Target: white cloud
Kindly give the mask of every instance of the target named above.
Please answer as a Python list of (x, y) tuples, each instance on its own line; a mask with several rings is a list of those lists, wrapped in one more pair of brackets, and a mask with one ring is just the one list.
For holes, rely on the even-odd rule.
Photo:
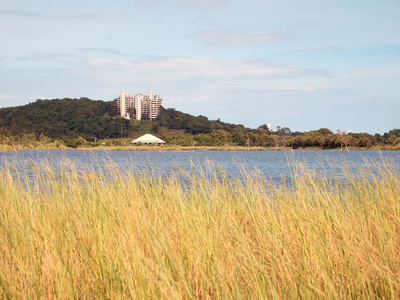
[(269, 42), (280, 42), (289, 38), (290, 34), (286, 32), (276, 31), (265, 31), (254, 33), (238, 33), (222, 30), (212, 30), (208, 31), (203, 31), (196, 34), (201, 38), (207, 43), (212, 45), (229, 47), (234, 46), (239, 46), (254, 45)]
[(287, 91), (299, 91), (312, 92), (317, 90), (316, 87), (307, 87), (303, 88), (299, 87), (283, 87), (281, 88), (280, 89), (280, 90)]
[(298, 50), (300, 49), (285, 51), (289, 53), (306, 52), (324, 52), (341, 51), (346, 49), (342, 47), (331, 46), (327, 46), (327, 47), (314, 48), (308, 49), (304, 49)]
[(91, 60), (90, 64), (94, 67), (98, 67), (111, 66), (115, 65), (115, 61), (108, 59), (93, 59), (95, 60)]
[(45, 14), (34, 12), (22, 10), (0, 10), (0, 15), (16, 17), (27, 17), (31, 18), (48, 19), (85, 19), (95, 17), (99, 16), (98, 15), (92, 14), (85, 14), (63, 15), (53, 15)]
[(30, 56), (24, 57), (23, 57), (18, 58), (22, 60), (39, 61), (50, 61), (60, 63), (71, 63), (72, 59), (76, 57), (77, 56), (72, 54), (56, 53), (35, 53)]
[(311, 92), (316, 91), (316, 87), (307, 87), (303, 89), (304, 91)]
[(280, 90), (287, 90), (291, 91), (295, 90), (299, 90), (302, 88), (298, 87), (282, 87), (284, 88), (280, 88)]
[(199, 9), (212, 9), (217, 7), (226, 5), (232, 1), (233, 0), (136, 0), (136, 4), (137, 3), (142, 6), (149, 6), (160, 5), (171, 4), (177, 6), (188, 8)]
[(106, 48), (100, 47), (89, 47), (85, 48), (77, 48), (77, 50), (83, 54), (92, 53), (99, 53), (116, 55), (121, 56), (126, 55), (121, 52), (117, 50), (113, 49)]
[(228, 60), (224, 61), (218, 60), (195, 58), (174, 57), (161, 59), (149, 60), (147, 58), (143, 61), (115, 60), (105, 59), (91, 60), (91, 66), (95, 68), (106, 68), (108, 73), (114, 76), (115, 80), (153, 81), (164, 81), (194, 79), (213, 80), (221, 80), (238, 78), (245, 79), (288, 78), (292, 77), (311, 76), (327, 77), (331, 75), (326, 71), (287, 65), (274, 64), (260, 61)]

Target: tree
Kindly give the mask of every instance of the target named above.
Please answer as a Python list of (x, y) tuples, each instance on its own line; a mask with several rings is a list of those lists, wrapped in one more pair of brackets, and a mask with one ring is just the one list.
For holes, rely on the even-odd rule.
[(259, 132), (261, 134), (270, 134), (271, 132), (271, 131), (267, 125), (265, 124), (262, 125), (257, 128), (257, 132)]
[(246, 134), (239, 130), (235, 130), (231, 132), (232, 136), (232, 141), (235, 145), (240, 146), (244, 146), (246, 145), (246, 141), (247, 139)]
[(228, 132), (223, 130), (218, 130), (215, 132), (211, 133), (214, 142), (213, 144), (217, 146), (224, 146), (232, 143), (232, 137), (231, 133)]
[(372, 143), (368, 137), (363, 137), (358, 140), (358, 146), (361, 147), (365, 148), (366, 147), (368, 148), (372, 146)]
[(136, 108), (132, 107), (128, 107), (126, 112), (128, 113), (131, 119), (136, 119)]
[(334, 134), (333, 133), (333, 132), (327, 128), (321, 128), (317, 131), (320, 133), (324, 136), (326, 137)]
[(277, 127), (276, 133), (281, 136), (282, 135), (289, 135), (291, 134), (291, 130), (287, 127), (280, 128), (282, 127), (278, 126)]
[(346, 136), (346, 132), (340, 129), (338, 129), (337, 132), (338, 132), (338, 136), (337, 138), (340, 144), (341, 149), (339, 150), (342, 151), (343, 149), (343, 145), (345, 145), (346, 150), (349, 151), (347, 146), (348, 144)]

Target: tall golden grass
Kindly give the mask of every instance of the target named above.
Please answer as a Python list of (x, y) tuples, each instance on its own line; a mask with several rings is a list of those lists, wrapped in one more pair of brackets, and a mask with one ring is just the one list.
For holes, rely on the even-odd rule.
[(18, 172), (14, 163), (3, 167), (0, 178), (0, 297), (18, 299), (68, 299), (72, 298), (153, 299), (212, 299), (359, 298), (364, 299), (383, 298), (400, 299), (400, 183), (397, 170), (384, 162), (377, 163), (378, 174), (360, 170), (356, 174), (347, 172), (345, 179), (336, 177), (332, 180), (316, 174), (299, 164), (292, 170), (291, 185), (277, 185), (254, 173), (250, 174), (243, 170), (243, 179), (228, 178), (221, 169), (215, 175), (201, 172), (164, 177), (143, 172), (135, 174), (121, 170), (111, 164), (107, 171), (97, 172), (76, 169), (73, 165), (57, 170), (49, 165), (33, 167), (37, 174), (30, 178)]

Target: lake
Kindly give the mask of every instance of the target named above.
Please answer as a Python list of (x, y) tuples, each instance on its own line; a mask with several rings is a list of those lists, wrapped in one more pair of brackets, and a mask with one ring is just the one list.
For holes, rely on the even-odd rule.
[(43, 171), (49, 165), (55, 169), (61, 169), (63, 165), (74, 166), (83, 172), (90, 171), (99, 171), (106, 172), (109, 167), (119, 168), (128, 172), (150, 172), (157, 175), (183, 174), (203, 171), (213, 173), (227, 172), (228, 176), (240, 177), (243, 170), (260, 173), (268, 179), (278, 184), (282, 182), (282, 178), (289, 178), (291, 170), (298, 161), (318, 173), (330, 177), (334, 174), (338, 177), (344, 176), (342, 169), (347, 168), (356, 174), (356, 170), (370, 167), (372, 172), (377, 172), (376, 167), (371, 162), (385, 162), (398, 171), (400, 170), (400, 151), (377, 151), (371, 150), (343, 152), (328, 150), (264, 151), (195, 151), (179, 152), (167, 151), (163, 152), (135, 151), (104, 151), (100, 150), (92, 151), (74, 150), (28, 150), (12, 152), (0, 152), (0, 161), (2, 168), (13, 166), (15, 176), (34, 177), (37, 172)]

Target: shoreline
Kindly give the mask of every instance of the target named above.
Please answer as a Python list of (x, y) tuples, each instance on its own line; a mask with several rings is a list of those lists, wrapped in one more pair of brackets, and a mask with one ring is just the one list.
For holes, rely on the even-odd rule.
[[(8, 152), (34, 150), (69, 150), (92, 151), (138, 151), (161, 152), (173, 151), (174, 152), (203, 151), (293, 151), (316, 150), (340, 151), (340, 148), (332, 149), (326, 149), (314, 147), (293, 149), (289, 147), (260, 147), (228, 146), (111, 146), (79, 147), (75, 148), (63, 146), (59, 147), (26, 147), (18, 145), (14, 147), (6, 145), (7, 146), (0, 146), (0, 152)], [(349, 148), (349, 151), (353, 151), (358, 150), (367, 151), (371, 150), (376, 151), (385, 150), (396, 151), (400, 151), (400, 147), (388, 146), (382, 147), (358, 148)]]

